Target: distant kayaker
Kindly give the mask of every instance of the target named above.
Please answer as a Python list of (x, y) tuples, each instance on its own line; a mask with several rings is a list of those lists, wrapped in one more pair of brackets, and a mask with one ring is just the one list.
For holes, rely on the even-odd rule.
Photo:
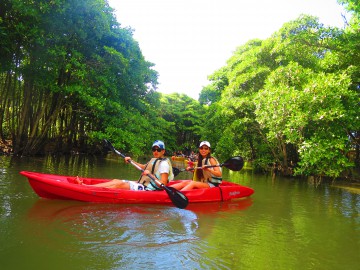
[[(123, 180), (115, 179), (108, 182), (92, 185), (93, 186), (109, 188), (113, 188), (133, 190), (140, 191), (150, 191), (163, 190), (160, 186), (147, 175), (151, 174), (152, 178), (156, 178), (166, 186), (171, 179), (172, 181), (174, 177), (170, 160), (164, 157), (165, 153), (165, 145), (163, 141), (157, 140), (152, 145), (153, 158), (149, 162), (145, 164), (141, 164), (132, 160), (132, 163), (134, 163), (142, 169), (144, 170), (138, 181)], [(80, 178), (75, 181), (79, 184), (83, 184)], [(129, 157), (125, 157), (125, 161), (128, 162), (132, 159)]]
[[(171, 186), (175, 188), (182, 191), (191, 190), (197, 188), (206, 188), (217, 187), (222, 181), (222, 172), (221, 167), (215, 167), (207, 168), (206, 165), (215, 165), (219, 164), (216, 158), (211, 155), (211, 147), (209, 141), (202, 141), (199, 146), (198, 166), (203, 168), (195, 170), (196, 177), (199, 181), (194, 181), (190, 180), (184, 181)], [(186, 170), (190, 170), (189, 166)]]

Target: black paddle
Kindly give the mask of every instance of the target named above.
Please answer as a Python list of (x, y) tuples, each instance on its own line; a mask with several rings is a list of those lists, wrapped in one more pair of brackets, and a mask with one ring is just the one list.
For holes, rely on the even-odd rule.
[[(150, 175), (148, 175), (149, 178), (156, 182), (160, 185), (160, 187), (164, 189), (175, 206), (181, 209), (185, 209), (188, 204), (188, 198), (182, 193), (176, 189), (172, 187), (168, 187), (166, 186), (157, 179), (153, 177)], [(126, 157), (126, 156), (114, 148), (114, 147), (108, 140), (104, 139), (104, 142), (107, 147), (114, 152), (124, 158)], [(144, 170), (136, 164), (130, 159), (129, 162), (135, 167), (141, 171), (144, 172)]]
[[(227, 160), (223, 163), (222, 164), (210, 165), (209, 165), (204, 166), (208, 168), (215, 167), (225, 167), (233, 171), (239, 171), (243, 168), (244, 164), (243, 158), (240, 156), (235, 156)], [(186, 169), (180, 169), (173, 167), (173, 172), (175, 177), (176, 176), (181, 172), (186, 171)], [(189, 170), (202, 169), (202, 167), (201, 167), (194, 167)]]

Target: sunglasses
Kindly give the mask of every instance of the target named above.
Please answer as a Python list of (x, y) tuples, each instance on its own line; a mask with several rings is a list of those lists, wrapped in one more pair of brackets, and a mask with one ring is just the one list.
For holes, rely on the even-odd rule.
[(211, 148), (205, 147), (201, 147), (198, 149), (203, 150), (209, 150)]
[(152, 148), (152, 152), (157, 152), (155, 151), (160, 152), (164, 149), (156, 148)]

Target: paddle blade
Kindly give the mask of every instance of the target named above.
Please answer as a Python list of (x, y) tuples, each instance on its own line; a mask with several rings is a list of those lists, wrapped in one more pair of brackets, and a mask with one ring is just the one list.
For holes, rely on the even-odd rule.
[(175, 167), (172, 167), (174, 176), (175, 178), (181, 171), (181, 170)]
[(240, 156), (237, 156), (233, 157), (224, 162), (222, 165), (223, 166), (233, 171), (239, 171), (243, 168), (244, 164), (244, 161), (242, 157)]
[(168, 187), (164, 185), (163, 187), (167, 193), (169, 197), (175, 206), (181, 209), (185, 209), (189, 202), (187, 197), (182, 193), (176, 189), (172, 187)]
[[(117, 150), (115, 148), (110, 141), (109, 141), (105, 139), (103, 141), (105, 147), (111, 151), (112, 151), (124, 158), (125, 158), (125, 155), (120, 152)], [(132, 164), (134, 165), (133, 162)]]
[(115, 149), (113, 145), (112, 146), (111, 142), (106, 139), (103, 140), (104, 147), (111, 151), (115, 151)]

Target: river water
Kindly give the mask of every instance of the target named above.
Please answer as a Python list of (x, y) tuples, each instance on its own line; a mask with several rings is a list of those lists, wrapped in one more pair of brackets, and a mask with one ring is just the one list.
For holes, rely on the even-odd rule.
[[(136, 179), (140, 172), (117, 157), (100, 158), (79, 156), (66, 157), (36, 157), (28, 158), (0, 157), (0, 269), (190, 269), (327, 269), (360, 269), (360, 195), (344, 189), (326, 184), (315, 186), (301, 180), (253, 174), (249, 169), (234, 173), (224, 168), (224, 178), (253, 188), (256, 192), (248, 199), (224, 203), (196, 204), (184, 209), (160, 205), (125, 205), (95, 204), (71, 201), (46, 200), (38, 198), (29, 185), (26, 178), (18, 173), (23, 170), (60, 174), (110, 178)], [(184, 171), (176, 179), (185, 179), (191, 177)], [(175, 166), (182, 167), (182, 162), (176, 162)]]

